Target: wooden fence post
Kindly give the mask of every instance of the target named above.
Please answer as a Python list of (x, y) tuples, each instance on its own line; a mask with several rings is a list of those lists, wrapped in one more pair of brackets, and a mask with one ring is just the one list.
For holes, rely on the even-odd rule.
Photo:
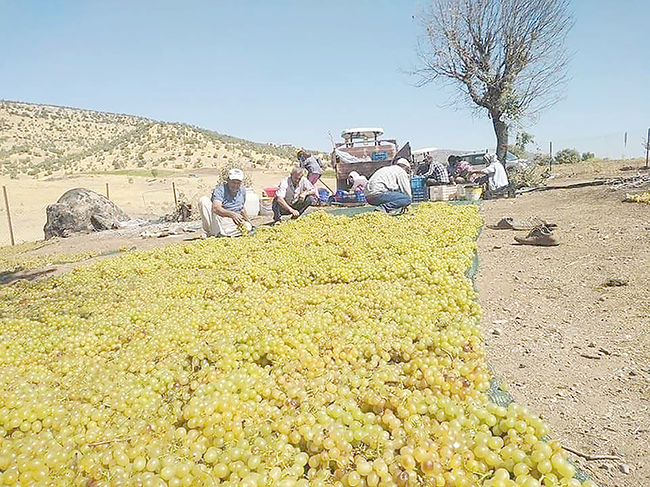
[(12, 223), (8, 198), (6, 186), (3, 186), (3, 190), (6, 209), (7, 211), (7, 215), (10, 234), (11, 245), (13, 246), (15, 245), (15, 241)]
[(107, 183), (106, 181), (106, 198), (110, 200), (109, 185), (108, 181)]
[(178, 205), (176, 190), (175, 186), (175, 182), (172, 182), (172, 188), (173, 190), (174, 202), (176, 208)]

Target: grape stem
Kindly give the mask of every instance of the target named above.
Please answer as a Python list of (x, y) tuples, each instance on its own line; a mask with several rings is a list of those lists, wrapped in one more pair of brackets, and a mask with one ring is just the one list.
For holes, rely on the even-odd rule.
[(135, 436), (131, 436), (129, 437), (117, 438), (89, 443), (88, 446), (98, 446), (112, 443), (116, 442), (129, 441), (138, 438)]
[(619, 456), (613, 455), (593, 455), (587, 454), (563, 445), (562, 447), (567, 451), (583, 458), (588, 461), (605, 460), (615, 460), (619, 461), (623, 459)]

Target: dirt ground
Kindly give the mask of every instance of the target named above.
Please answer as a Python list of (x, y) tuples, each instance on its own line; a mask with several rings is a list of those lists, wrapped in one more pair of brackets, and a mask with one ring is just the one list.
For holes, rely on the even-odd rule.
[[(477, 282), (484, 311), (484, 329), (489, 361), (496, 375), (507, 384), (515, 400), (542, 415), (551, 428), (553, 437), (568, 447), (592, 456), (620, 456), (620, 460), (586, 460), (574, 455), (576, 462), (597, 481), (609, 487), (637, 487), (650, 485), (650, 293), (648, 275), (650, 264), (650, 206), (621, 202), (626, 193), (602, 186), (532, 193), (507, 200), (487, 201), (482, 209), (486, 223), (494, 223), (506, 216), (523, 219), (533, 216), (557, 223), (558, 247), (539, 247), (516, 245), (513, 236), (526, 234), (509, 230), (484, 230), (479, 240), (480, 273)], [(621, 286), (606, 286), (609, 279), (620, 281)]]
[[(623, 203), (624, 191), (600, 186), (529, 193), (516, 198), (484, 202), (481, 211), (488, 225), (508, 216), (524, 220), (533, 216), (557, 223), (556, 233), (562, 245), (547, 248), (515, 245), (514, 235), (526, 235), (521, 232), (485, 229), (478, 241), (480, 268), (477, 282), (484, 313), (484, 330), (489, 361), (495, 373), (509, 388), (516, 401), (541, 414), (550, 426), (554, 437), (565, 446), (587, 455), (620, 457), (616, 459), (588, 460), (574, 455), (575, 462), (595, 480), (609, 487), (636, 487), (650, 485), (650, 288), (647, 281), (650, 264), (650, 205)], [(56, 240), (30, 253), (37, 255), (93, 249), (106, 253), (134, 247), (144, 249), (198, 238), (201, 232), (187, 231), (165, 237), (140, 238), (139, 231), (115, 231)], [(278, 179), (276, 173), (256, 181), (256, 188)], [(77, 264), (49, 266), (56, 273), (64, 272)], [(208, 188), (214, 185), (210, 175), (199, 178)], [(618, 286), (606, 286), (608, 280), (618, 281)]]

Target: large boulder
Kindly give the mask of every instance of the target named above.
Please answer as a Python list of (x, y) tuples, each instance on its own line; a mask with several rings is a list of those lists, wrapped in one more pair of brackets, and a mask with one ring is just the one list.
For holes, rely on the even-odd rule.
[(129, 216), (111, 201), (99, 193), (83, 188), (75, 188), (64, 193), (60, 198), (57, 203), (49, 205), (46, 210), (47, 214), (47, 221), (44, 227), (45, 238), (47, 239), (58, 236), (66, 237), (74, 233), (84, 233), (119, 228), (120, 222), (129, 220)]

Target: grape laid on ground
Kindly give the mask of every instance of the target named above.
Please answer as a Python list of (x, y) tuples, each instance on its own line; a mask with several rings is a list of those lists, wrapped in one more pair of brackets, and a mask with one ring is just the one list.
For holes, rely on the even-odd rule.
[(489, 377), (480, 332), (481, 312), (470, 280), (464, 276), (472, 261), (480, 219), (475, 208), (425, 203), (404, 216), (390, 217), (376, 212), (351, 218), (318, 213), (243, 238), (206, 240), (107, 259), (37, 283), (18, 283), (0, 290), (0, 484), (50, 486), (332, 486), (526, 486), (596, 486), (573, 479), (574, 469), (557, 443), (540, 440), (548, 433), (545, 423), (522, 406), (499, 407), (488, 400)]
[(633, 195), (629, 195), (626, 197), (626, 201), (631, 202), (635, 202), (639, 203), (650, 204), (650, 191), (642, 193)]

